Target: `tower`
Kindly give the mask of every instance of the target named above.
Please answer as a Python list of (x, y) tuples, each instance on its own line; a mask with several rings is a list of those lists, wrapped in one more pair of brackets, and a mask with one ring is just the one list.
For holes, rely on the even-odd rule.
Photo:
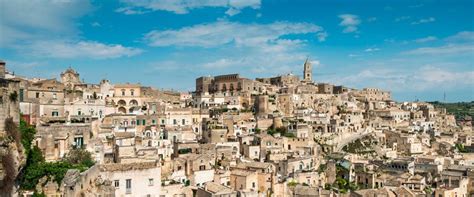
[(312, 66), (310, 62), (308, 60), (308, 58), (307, 58), (304, 64), (304, 75), (303, 80), (309, 82), (313, 81), (312, 80)]
[(3, 78), (1, 79), (5, 78), (6, 69), (5, 66), (6, 68), (6, 63), (4, 61), (0, 60), (0, 78)]

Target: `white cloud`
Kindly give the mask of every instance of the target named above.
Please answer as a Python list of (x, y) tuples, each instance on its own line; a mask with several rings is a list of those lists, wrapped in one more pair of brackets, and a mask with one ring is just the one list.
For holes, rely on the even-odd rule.
[(369, 22), (373, 22), (377, 20), (377, 18), (375, 17), (371, 17), (366, 20)]
[(348, 33), (357, 32), (358, 28), (358, 26), (361, 22), (358, 16), (357, 15), (347, 14), (344, 14), (337, 16), (343, 20), (338, 24), (343, 27), (344, 27), (343, 33)]
[(115, 12), (124, 13), (122, 14), (129, 15), (138, 15), (147, 13), (150, 11), (142, 10), (135, 8), (127, 6), (128, 7), (121, 7), (116, 9)]
[(425, 47), (419, 48), (404, 52), (405, 54), (414, 55), (453, 55), (470, 54), (474, 54), (474, 45), (463, 45), (450, 44), (446, 45), (437, 47)]
[(381, 49), (377, 48), (368, 48), (363, 51), (368, 52), (373, 52), (378, 51)]
[(421, 38), (414, 40), (415, 42), (419, 43), (423, 43), (437, 40), (437, 37), (433, 36), (426, 36), (428, 37)]
[(397, 18), (396, 17), (395, 22), (399, 22), (407, 20), (411, 18), (410, 16), (402, 16)]
[(420, 19), (417, 21), (412, 22), (412, 23), (410, 24), (415, 25), (421, 24), (434, 22), (437, 20), (433, 17), (429, 17), (429, 18)]
[(39, 56), (43, 56), (57, 58), (84, 58), (82, 57), (97, 59), (103, 59), (116, 58), (125, 56), (128, 57), (136, 55), (142, 52), (141, 50), (116, 44), (105, 44), (93, 41), (78, 41), (76, 42), (60, 40), (56, 40), (52, 41), (40, 41), (36, 42), (29, 46), (29, 50), (31, 50), (34, 55)]
[[(76, 20), (90, 12), (93, 8), (89, 1), (75, 0), (61, 0), (39, 1), (15, 0), (16, 1), (0, 0), (1, 10), (0, 30), (1, 34), (0, 39), (0, 47), (13, 49), (18, 51), (25, 55), (43, 56), (61, 58), (88, 57), (98, 59), (119, 57), (137, 55), (141, 50), (123, 46), (118, 44), (113, 45), (80, 39), (80, 32), (77, 28), (78, 25)], [(94, 22), (89, 25), (95, 27), (99, 27), (100, 23)]]
[(53, 36), (76, 36), (78, 31), (74, 20), (88, 13), (92, 7), (88, 1), (73, 0), (63, 1), (40, 1), (18, 0), (13, 1), (5, 0), (0, 0), (1, 14), (0, 27), (2, 34), (0, 37), (0, 43), (2, 47), (14, 46), (18, 42), (23, 42), (27, 40), (50, 38)]
[(230, 59), (224, 58), (212, 62), (204, 63), (203, 66), (204, 68), (211, 69), (218, 69), (227, 68), (231, 66), (240, 63)]
[(417, 91), (436, 90), (441, 87), (445, 88), (449, 88), (463, 86), (470, 86), (474, 85), (474, 71), (469, 71), (465, 72), (459, 71), (452, 71), (439, 67), (441, 66), (425, 65), (417, 69), (412, 70), (392, 68), (375, 68), (365, 69), (353, 75), (337, 78), (338, 83), (345, 84), (353, 84), (359, 87), (365, 87), (369, 84), (371, 86), (393, 91)]
[(328, 36), (328, 33), (324, 31), (320, 32), (319, 33), (318, 31), (317, 36), (319, 42), (324, 42)]
[(90, 24), (92, 25), (90, 26), (97, 27), (101, 27), (101, 24), (98, 22), (94, 22)]
[(127, 14), (142, 14), (148, 11), (167, 11), (172, 12), (176, 14), (186, 14), (193, 9), (197, 9), (207, 7), (218, 7), (227, 8), (226, 14), (230, 16), (240, 13), (241, 10), (245, 8), (259, 9), (261, 5), (261, 0), (201, 0), (199, 1), (193, 0), (133, 0), (124, 0), (122, 1), (126, 6), (118, 9), (115, 11)]
[[(322, 27), (308, 23), (300, 23), (278, 22), (267, 24), (244, 24), (235, 22), (219, 21), (218, 22), (203, 24), (187, 27), (177, 30), (155, 30), (146, 34), (145, 39), (151, 46), (187, 46), (214, 47), (231, 43), (240, 46), (256, 46), (281, 44), (284, 42), (289, 42), (289, 40), (280, 39), (281, 36), (288, 35), (307, 34), (311, 33), (315, 34), (322, 31)], [(299, 41), (293, 40), (290, 42), (297, 42)]]
[(474, 32), (470, 31), (461, 31), (463, 32), (458, 32), (458, 33), (452, 36), (447, 37), (445, 40), (449, 42), (474, 42)]
[(408, 7), (410, 8), (419, 8), (424, 6), (424, 4), (415, 4), (417, 5), (412, 5)]
[[(295, 38), (298, 36), (305, 35), (311, 35), (315, 38), (324, 39), (327, 35), (321, 27), (314, 24), (305, 23), (276, 22), (268, 24), (245, 24), (236, 22), (222, 21), (196, 25), (173, 30), (157, 30), (149, 32), (144, 38), (149, 45), (162, 47), (175, 46), (180, 52), (174, 65), (181, 65), (179, 69), (184, 69), (192, 73), (199, 73), (208, 74), (210, 69), (214, 74), (234, 72), (238, 72), (247, 77), (256, 77), (260, 73), (265, 73), (265, 75), (273, 75), (291, 72), (296, 70), (300, 71), (307, 56), (311, 56), (302, 49), (306, 44), (307, 40)], [(186, 47), (200, 47), (200, 50), (190, 50)], [(282, 38), (291, 34), (291, 38)], [(314, 63), (317, 65), (317, 58)], [(206, 69), (206, 73), (201, 71)]]

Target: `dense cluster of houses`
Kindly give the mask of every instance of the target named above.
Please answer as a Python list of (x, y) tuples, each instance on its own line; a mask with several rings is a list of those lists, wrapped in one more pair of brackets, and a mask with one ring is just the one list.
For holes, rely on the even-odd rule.
[[(4, 119), (8, 117), (20, 117), (36, 127), (37, 132), (32, 143), (42, 151), (45, 160), (51, 162), (60, 160), (72, 149), (85, 149), (91, 153), (96, 163), (87, 171), (69, 170), (60, 185), (50, 181), (39, 186), (46, 196), (145, 196), (149, 197), (198, 196), (410, 196), (462, 197), (474, 196), (474, 134), (471, 123), (457, 123), (454, 116), (425, 102), (397, 102), (392, 100), (390, 92), (373, 88), (357, 89), (312, 81), (312, 64), (308, 60), (304, 64), (303, 79), (291, 74), (267, 78), (248, 79), (237, 74), (197, 77), (195, 92), (182, 93), (157, 89), (136, 84), (114, 84), (104, 79), (98, 84), (84, 83), (77, 72), (71, 68), (61, 73), (60, 80), (19, 77), (5, 71), (5, 62), (0, 63), (0, 132), (2, 132)], [(8, 95), (17, 92), (17, 101), (11, 101)]]

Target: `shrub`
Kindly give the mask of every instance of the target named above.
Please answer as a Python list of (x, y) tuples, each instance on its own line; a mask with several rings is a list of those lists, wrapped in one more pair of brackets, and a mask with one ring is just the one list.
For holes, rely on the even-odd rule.
[(1, 163), (4, 171), (3, 184), (1, 188), (0, 186), (0, 192), (2, 192), (2, 194), (11, 194), (13, 187), (16, 175), (16, 170), (14, 158), (10, 150), (8, 153), (2, 156), (1, 157)]
[(11, 102), (16, 102), (18, 98), (18, 94), (15, 90), (14, 92), (10, 93), (9, 98)]
[(24, 120), (20, 120), (20, 124), (19, 128), (21, 135), (21, 142), (25, 150), (25, 152), (28, 156), (28, 154), (31, 149), (31, 145), (34, 138), (34, 136), (36, 132), (34, 128), (26, 123)]
[(15, 142), (18, 148), (20, 148), (21, 137), (20, 133), (18, 129), (18, 126), (14, 123), (12, 118), (9, 118), (5, 119), (5, 130), (8, 136), (12, 138)]
[(81, 149), (73, 149), (66, 155), (65, 160), (67, 162), (76, 165), (81, 165), (86, 167), (90, 167), (94, 165), (94, 162), (91, 155), (87, 150)]

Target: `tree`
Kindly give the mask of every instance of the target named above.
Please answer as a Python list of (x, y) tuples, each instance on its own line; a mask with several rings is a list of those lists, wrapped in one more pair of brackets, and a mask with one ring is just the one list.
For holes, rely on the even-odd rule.
[(85, 167), (90, 167), (94, 165), (94, 162), (91, 156), (90, 152), (86, 151), (88, 150), (80, 149), (73, 149), (66, 155), (65, 160), (66, 161), (72, 164), (79, 165), (81, 165)]

